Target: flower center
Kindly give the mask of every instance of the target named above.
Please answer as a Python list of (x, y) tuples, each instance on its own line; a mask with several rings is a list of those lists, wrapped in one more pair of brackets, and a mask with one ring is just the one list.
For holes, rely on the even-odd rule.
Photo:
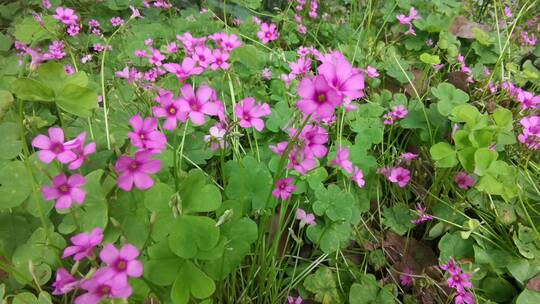
[(141, 140), (144, 140), (145, 139), (145, 135), (144, 134), (140, 134), (139, 136)]
[(59, 189), (60, 192), (65, 194), (69, 192), (69, 186), (66, 184), (64, 184), (60, 186)]
[(326, 95), (321, 93), (322, 94), (317, 95), (317, 101), (320, 103), (324, 103), (326, 100)]
[(192, 103), (191, 104), (191, 108), (192, 110), (197, 112), (199, 111), (201, 107), (198, 103), (194, 102)]
[(280, 185), (280, 189), (285, 189), (286, 185), (284, 183)]
[(98, 289), (99, 293), (102, 295), (109, 295), (109, 294), (111, 290), (110, 286), (106, 285), (101, 285)]
[(272, 34), (270, 32), (266, 32), (265, 36), (267, 37), (265, 38), (271, 38)]
[(116, 269), (122, 271), (126, 269), (127, 267), (127, 262), (124, 260), (120, 259), (120, 261), (119, 259), (115, 266)]
[(246, 112), (243, 116), (244, 120), (249, 120), (250, 118), (250, 117)]
[(460, 281), (460, 279), (459, 275), (454, 275), (453, 278), (454, 281)]
[(134, 161), (129, 165), (129, 168), (132, 170), (136, 170), (138, 168), (138, 164)]
[(62, 152), (63, 150), (62, 145), (60, 144), (54, 144), (51, 150), (55, 153), (57, 154)]
[(174, 107), (170, 107), (168, 110), (169, 113), (172, 114), (176, 114), (176, 109)]

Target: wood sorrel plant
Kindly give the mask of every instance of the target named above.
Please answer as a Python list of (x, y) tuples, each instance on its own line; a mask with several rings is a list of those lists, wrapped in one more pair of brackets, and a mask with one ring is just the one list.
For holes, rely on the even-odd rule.
[(35, 1), (0, 3), (3, 28), (0, 38), (0, 130), (4, 136), (0, 148), (0, 299), (8, 303), (427, 303), (536, 303), (540, 301), (539, 185), (538, 149), (540, 145), (540, 71), (540, 30), (535, 1), (504, 2), (446, 1), (197, 1)]

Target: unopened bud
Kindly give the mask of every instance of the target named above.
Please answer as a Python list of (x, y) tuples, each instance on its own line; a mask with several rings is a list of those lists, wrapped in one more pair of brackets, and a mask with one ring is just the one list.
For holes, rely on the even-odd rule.
[(95, 273), (97, 270), (96, 268), (92, 267), (85, 276), (85, 279), (89, 279), (92, 278), (92, 277)]
[(113, 226), (117, 228), (120, 228), (121, 226), (121, 225), (115, 218), (111, 217), (110, 216), (110, 220)]
[(154, 225), (157, 219), (157, 214), (154, 210), (154, 213), (153, 211), (150, 217), (150, 225)]
[(227, 209), (218, 220), (216, 224), (214, 225), (217, 227), (228, 221), (230, 219), (231, 219), (234, 213), (232, 209)]
[(79, 261), (77, 261), (72, 267), (70, 271), (71, 276), (72, 275), (75, 275), (77, 272), (79, 264)]

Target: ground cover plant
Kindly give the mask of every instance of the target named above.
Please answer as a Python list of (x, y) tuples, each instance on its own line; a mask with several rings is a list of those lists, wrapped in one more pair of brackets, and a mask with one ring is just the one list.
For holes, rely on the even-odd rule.
[(540, 7), (538, 1), (389, 0), (385, 1), (248, 0), (208, 1), (159, 0), (3, 1), (0, 8), (0, 284), (1, 303), (146, 303), (324, 303), (499, 303), (540, 304), (540, 112)]

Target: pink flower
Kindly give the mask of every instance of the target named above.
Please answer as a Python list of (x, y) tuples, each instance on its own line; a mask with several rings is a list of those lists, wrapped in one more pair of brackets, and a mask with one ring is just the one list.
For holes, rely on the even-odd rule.
[(88, 26), (91, 27), (100, 27), (100, 23), (96, 20), (94, 19), (92, 19), (88, 21)]
[(455, 183), (457, 184), (459, 188), (466, 190), (473, 186), (475, 184), (475, 180), (465, 172), (463, 171), (462, 171), (458, 173), (454, 178)]
[(73, 9), (69, 8), (57, 7), (53, 16), (53, 18), (60, 21), (64, 24), (66, 25), (75, 24), (77, 19), (78, 18)]
[(429, 221), (433, 219), (433, 216), (430, 215), (425, 213), (426, 212), (426, 208), (420, 204), (417, 204), (417, 208), (418, 218), (411, 220), (411, 223), (417, 225), (421, 224), (425, 222)]
[(169, 53), (176, 53), (178, 50), (177, 44), (174, 42), (167, 44), (166, 47), (166, 52)]
[(240, 127), (244, 128), (248, 128), (253, 127), (258, 131), (262, 131), (264, 127), (264, 123), (261, 117), (267, 116), (271, 114), (270, 108), (267, 103), (254, 105), (256, 100), (252, 97), (247, 97), (240, 101), (235, 107), (234, 111), (237, 118), (239, 118), (239, 123)]
[(194, 60), (203, 68), (204, 68), (208, 67), (211, 63), (215, 61), (214, 57), (211, 50), (207, 47), (203, 45), (201, 46), (196, 46), (194, 50), (193, 57)]
[(153, 44), (153, 40), (150, 38), (144, 40), (144, 44), (147, 46), (151, 46)]
[(351, 179), (357, 184), (359, 188), (363, 188), (365, 184), (365, 182), (362, 169), (354, 168), (353, 174)]
[(281, 74), (279, 78), (282, 80), (287, 88), (289, 87), (291, 82), (295, 79), (295, 75), (293, 74)]
[(392, 108), (392, 116), (394, 116), (396, 118), (401, 118), (399, 119), (405, 118), (408, 113), (408, 112), (405, 106), (403, 105), (397, 105)]
[(298, 151), (297, 149), (293, 149), (289, 155), (288, 160), (287, 168), (296, 170), (299, 174), (304, 175), (309, 171), (316, 167), (316, 161), (311, 157), (307, 156), (304, 151)]
[(56, 272), (55, 282), (51, 285), (55, 288), (52, 294), (55, 295), (60, 295), (65, 294), (75, 289), (79, 283), (67, 270), (63, 268), (59, 268)]
[(283, 201), (288, 200), (291, 194), (296, 188), (296, 186), (292, 184), (292, 177), (287, 177), (289, 178), (285, 178), (277, 180), (275, 184), (275, 187), (272, 192), (272, 196), (273, 196), (278, 199), (285, 200)]
[(121, 18), (117, 16), (113, 17), (110, 20), (111, 25), (116, 27), (122, 25), (124, 22), (125, 21)]
[(522, 104), (521, 105), (521, 109), (523, 110), (528, 109), (535, 109), (540, 106), (540, 95), (535, 96), (533, 93), (520, 89), (515, 91), (517, 91), (517, 101)]
[(348, 160), (349, 154), (349, 149), (346, 147), (337, 147), (336, 157), (328, 163), (332, 166), (335, 166), (340, 167), (345, 171), (350, 174), (353, 173), (353, 168), (352, 163)]
[(303, 209), (299, 208), (298, 208), (295, 213), (296, 219), (300, 221), (301, 226), (308, 225), (316, 225), (315, 218), (314, 214), (310, 213), (306, 213)]
[(134, 83), (136, 81), (141, 79), (142, 78), (142, 74), (135, 68), (130, 68), (126, 66), (123, 70), (115, 72), (115, 77), (126, 79), (126, 81), (130, 84)]
[(206, 85), (200, 85), (195, 94), (193, 87), (189, 84), (184, 84), (181, 88), (182, 97), (179, 98), (180, 110), (182, 112), (196, 125), (200, 125), (204, 124), (205, 120), (205, 115), (217, 115), (217, 108), (214, 103), (210, 102), (209, 101), (214, 91), (210, 87)]
[(165, 147), (167, 141), (165, 135), (157, 130), (157, 119), (150, 117), (148, 117), (143, 120), (140, 115), (136, 114), (130, 118), (129, 122), (133, 128), (133, 132), (129, 132), (128, 135), (131, 141), (132, 145), (136, 147), (140, 150), (149, 150), (155, 153), (161, 152)]
[(152, 49), (152, 53), (151, 54), (148, 58), (149, 63), (153, 65), (160, 66), (162, 65), (162, 62), (166, 57), (159, 52), (160, 51), (156, 49)]
[(395, 167), (390, 169), (390, 175), (387, 177), (390, 182), (398, 184), (398, 186), (402, 188), (406, 186), (408, 183), (410, 179), (410, 171), (404, 168), (400, 167)]
[(70, 24), (67, 29), (66, 31), (69, 35), (73, 37), (78, 35), (80, 31), (80, 26), (76, 24)]
[(56, 200), (55, 207), (57, 211), (70, 208), (73, 202), (81, 205), (84, 201), (86, 193), (80, 187), (86, 183), (85, 178), (79, 174), (75, 174), (69, 177), (62, 173), (61, 174), (54, 176), (52, 180), (52, 186), (42, 186), (42, 192), (44, 199), (48, 201), (52, 200)]
[(303, 300), (299, 295), (297, 298), (293, 298), (292, 296), (288, 296), (287, 299), (287, 304), (302, 304)]
[(472, 294), (471, 293), (466, 291), (460, 292), (458, 291), (455, 296), (454, 299), (454, 303), (457, 304), (474, 304), (475, 302), (475, 301)]
[(81, 167), (86, 160), (89, 155), (94, 153), (96, 149), (96, 145), (94, 141), (85, 146), (84, 144), (85, 140), (86, 132), (82, 132), (74, 139), (65, 143), (70, 146), (74, 145), (73, 151), (77, 157), (68, 165), (69, 170), (75, 170)]
[(225, 128), (220, 128), (218, 124), (217, 126), (212, 126), (209, 130), (209, 135), (205, 135), (204, 137), (204, 141), (206, 142), (210, 142), (210, 148), (213, 152), (219, 149), (224, 149), (225, 147), (225, 143), (224, 139), (226, 132)]
[(42, 4), (43, 8), (46, 8), (44, 9), (49, 10), (51, 8), (51, 4), (49, 0), (42, 0)]
[(362, 97), (364, 94), (362, 90), (364, 89), (364, 76), (358, 70), (353, 68), (351, 64), (344, 58), (340, 58), (324, 63), (318, 67), (319, 74), (324, 76), (329, 86), (330, 86), (343, 97), (347, 97), (352, 100)]
[(212, 70), (216, 70), (219, 68), (225, 70), (229, 68), (229, 64), (227, 61), (229, 58), (229, 53), (222, 51), (219, 49), (214, 49), (212, 53), (213, 59), (214, 59), (210, 66)]
[(264, 68), (261, 72), (261, 78), (265, 80), (270, 80), (272, 77), (272, 71), (268, 68)]
[(408, 161), (415, 159), (418, 155), (413, 153), (407, 152), (406, 153), (402, 153), (400, 156), (401, 159), (406, 160), (410, 160)]
[(65, 65), (64, 66), (64, 71), (66, 75), (71, 75), (75, 73), (75, 69), (71, 65), (67, 64)]
[(306, 57), (301, 57), (295, 62), (289, 62), (289, 66), (291, 69), (291, 74), (296, 75), (304, 75), (308, 72), (310, 71), (311, 65), (311, 59)]
[(472, 288), (472, 283), (468, 280), (470, 280), (471, 275), (467, 273), (454, 273), (456, 274), (451, 274), (451, 275), (447, 281), (448, 285), (448, 287), (456, 289), (459, 291), (464, 291), (464, 288)]
[(410, 267), (406, 267), (400, 275), (399, 274), (400, 284), (403, 286), (411, 286), (413, 283), (413, 277), (411, 276), (413, 273), (411, 268)]
[(298, 94), (301, 99), (297, 102), (297, 106), (304, 115), (309, 115), (313, 114), (317, 119), (322, 119), (331, 117), (333, 115), (335, 107), (341, 104), (342, 100), (339, 95), (328, 83), (324, 76), (319, 75), (311, 79), (306, 77), (301, 80), (298, 86)]
[(257, 32), (257, 36), (261, 41), (264, 44), (266, 44), (277, 39), (278, 38), (278, 34), (276, 24), (273, 23), (269, 25), (268, 24), (263, 22), (260, 25), (259, 31)]
[(119, 250), (113, 245), (109, 243), (104, 246), (99, 255), (101, 260), (107, 264), (106, 271), (103, 276), (108, 276), (113, 281), (127, 283), (127, 277), (140, 277), (143, 272), (143, 266), (141, 262), (137, 260), (139, 253), (137, 248), (130, 244), (123, 245)]
[(72, 258), (76, 261), (79, 261), (86, 257), (87, 258), (93, 258), (93, 250), (96, 246), (100, 244), (103, 239), (102, 229), (98, 227), (92, 230), (91, 233), (86, 233), (84, 232), (70, 238), (72, 245), (65, 248), (62, 257), (64, 259), (70, 256), (75, 256)]
[(120, 175), (117, 180), (118, 187), (126, 191), (131, 191), (134, 183), (137, 189), (144, 190), (151, 188), (153, 186), (154, 182), (149, 174), (157, 173), (160, 169), (160, 160), (152, 160), (151, 157), (153, 153), (150, 151), (139, 151), (135, 153), (134, 158), (124, 155), (120, 156), (115, 165), (115, 169)]
[(38, 153), (38, 158), (43, 162), (48, 164), (49, 163), (56, 159), (61, 163), (65, 164), (74, 161), (76, 157), (75, 153), (71, 149), (75, 148), (76, 145), (73, 143), (64, 143), (64, 131), (60, 128), (49, 128), (48, 133), (49, 137), (41, 134), (35, 137), (32, 142), (32, 146), (41, 149)]
[(131, 12), (130, 18), (134, 19), (135, 18), (143, 18), (140, 13), (138, 9), (135, 7), (130, 5), (129, 7), (132, 13)]
[[(312, 158), (312, 157), (321, 158), (325, 156), (327, 152), (327, 149), (325, 145), (328, 141), (328, 134), (327, 130), (317, 125), (313, 124), (308, 124), (302, 130), (298, 137), (302, 144), (303, 151), (307, 157)], [(293, 138), (297, 131), (298, 130), (294, 128), (289, 128), (288, 132), (291, 139)]]
[(448, 271), (451, 275), (458, 274), (462, 271), (461, 270), (459, 266), (456, 263), (455, 259), (452, 257), (451, 257), (448, 262), (447, 264), (441, 264), (440, 267), (443, 270)]
[(366, 68), (366, 75), (370, 78), (375, 78), (379, 76), (379, 74), (376, 68), (373, 67), (368, 65)]
[(202, 73), (203, 69), (197, 66), (197, 62), (193, 59), (189, 57), (185, 57), (182, 62), (182, 65), (175, 63), (167, 63), (163, 65), (163, 68), (170, 73), (175, 74), (177, 78), (181, 81), (183, 81), (192, 75), (197, 75)]
[(504, 13), (505, 17), (510, 18), (512, 18), (512, 13), (510, 8), (508, 7), (504, 7)]
[(161, 95), (155, 98), (160, 102), (160, 106), (156, 106), (152, 107), (153, 115), (156, 117), (162, 118), (164, 117), (166, 118), (164, 123), (163, 128), (167, 130), (174, 130), (177, 126), (177, 121), (186, 121), (187, 117), (186, 113), (180, 111), (181, 105), (179, 99), (173, 99), (172, 92), (171, 94)]
[(145, 50), (135, 50), (134, 52), (134, 56), (138, 58), (142, 58), (147, 57), (147, 54)]
[(81, 283), (80, 287), (88, 292), (79, 296), (75, 299), (74, 304), (97, 304), (104, 298), (127, 298), (131, 295), (132, 291), (131, 287), (125, 282), (110, 279), (108, 269), (102, 268), (97, 271), (91, 279), (85, 280)]
[(402, 26), (403, 25), (408, 25), (408, 29), (405, 34), (417, 35), (416, 34), (413, 28), (412, 21), (420, 19), (420, 18), (417, 14), (417, 10), (413, 7), (411, 7), (409, 11), (409, 15), (407, 17), (403, 14), (397, 15), (396, 18)]

